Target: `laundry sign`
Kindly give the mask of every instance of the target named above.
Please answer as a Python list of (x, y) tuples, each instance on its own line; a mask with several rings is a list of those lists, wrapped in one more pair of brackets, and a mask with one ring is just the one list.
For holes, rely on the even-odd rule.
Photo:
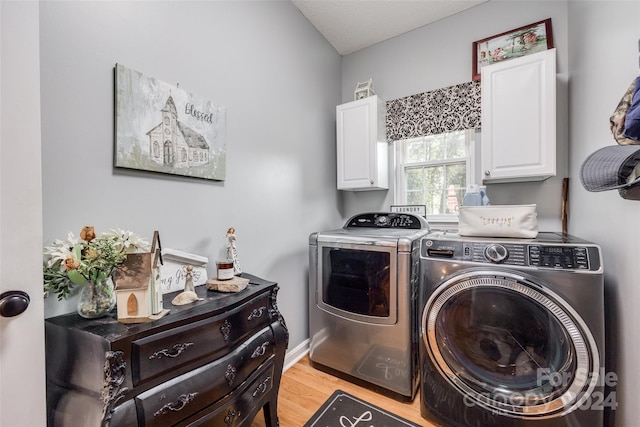
[(416, 215), (426, 217), (426, 205), (390, 205), (390, 212), (401, 213), (407, 213)]
[(177, 87), (118, 64), (115, 69), (115, 123), (116, 127), (115, 144), (115, 166), (125, 168), (215, 180), (224, 180), (226, 175), (226, 107), (195, 96)]

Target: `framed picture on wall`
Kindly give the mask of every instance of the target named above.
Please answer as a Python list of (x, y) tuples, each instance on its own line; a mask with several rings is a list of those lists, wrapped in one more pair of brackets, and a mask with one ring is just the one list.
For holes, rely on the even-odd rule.
[(226, 115), (226, 108), (195, 96), (177, 87), (118, 64), (115, 68), (115, 148), (114, 163), (115, 167), (133, 169), (221, 181), (225, 179), (226, 171), (226, 145), (225, 141)]
[(480, 71), (483, 66), (554, 48), (552, 32), (551, 18), (530, 24), (522, 27), (511, 30), (480, 40), (473, 42), (472, 48), (473, 48), (472, 76), (472, 80), (480, 80), (481, 76)]

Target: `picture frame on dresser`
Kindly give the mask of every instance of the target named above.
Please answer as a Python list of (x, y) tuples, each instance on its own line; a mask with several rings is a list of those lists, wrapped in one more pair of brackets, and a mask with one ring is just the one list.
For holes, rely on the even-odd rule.
[(472, 80), (476, 81), (481, 79), (481, 68), (487, 65), (554, 48), (551, 19), (549, 18), (544, 20), (536, 22), (473, 42), (472, 47)]

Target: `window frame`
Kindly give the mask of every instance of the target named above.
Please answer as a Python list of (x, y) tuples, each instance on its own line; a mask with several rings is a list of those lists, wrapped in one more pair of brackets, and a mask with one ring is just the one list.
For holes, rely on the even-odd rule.
[[(394, 203), (398, 205), (405, 205), (407, 199), (405, 174), (406, 168), (418, 166), (446, 165), (465, 162), (466, 178), (466, 186), (475, 185), (477, 181), (476, 176), (476, 136), (475, 129), (466, 129), (464, 132), (465, 139), (466, 157), (447, 160), (437, 160), (425, 162), (412, 163), (408, 167), (404, 158), (404, 147), (406, 143), (429, 137), (430, 135), (394, 141), (395, 155), (395, 180)], [(447, 214), (431, 215), (427, 214), (426, 219), (431, 224), (447, 224), (458, 223), (458, 215)], [(446, 133), (459, 132), (457, 131), (452, 131)]]

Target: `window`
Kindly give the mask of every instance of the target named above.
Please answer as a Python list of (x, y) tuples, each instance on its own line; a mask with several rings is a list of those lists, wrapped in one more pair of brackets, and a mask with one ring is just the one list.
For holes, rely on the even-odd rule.
[(474, 183), (473, 161), (474, 157), (474, 130), (463, 130), (396, 141), (396, 204), (425, 205), (428, 221), (439, 222), (457, 221), (458, 209), (462, 202), (467, 186)]

